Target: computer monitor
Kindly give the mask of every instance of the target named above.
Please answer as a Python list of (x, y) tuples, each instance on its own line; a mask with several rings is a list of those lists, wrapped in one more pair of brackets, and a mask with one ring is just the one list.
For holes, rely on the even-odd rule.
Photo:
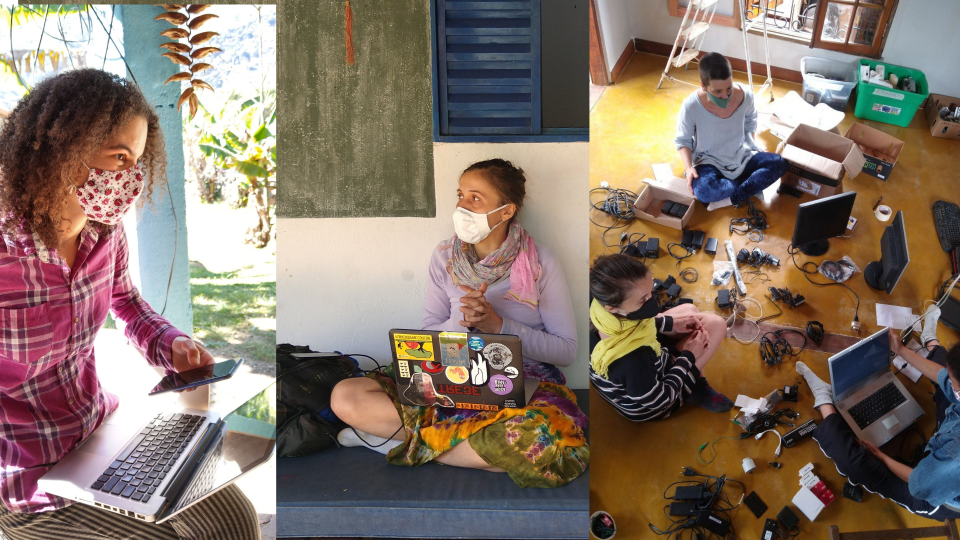
[(804, 203), (799, 205), (792, 244), (803, 253), (810, 256), (817, 256), (825, 254), (829, 247), (829, 239), (845, 234), (856, 196), (856, 192), (848, 192)]
[(864, 270), (864, 277), (867, 283), (875, 289), (884, 290), (891, 295), (893, 291), (909, 262), (909, 257), (905, 227), (902, 211), (898, 211), (894, 218), (893, 223), (885, 228), (881, 241), (881, 259), (868, 264)]

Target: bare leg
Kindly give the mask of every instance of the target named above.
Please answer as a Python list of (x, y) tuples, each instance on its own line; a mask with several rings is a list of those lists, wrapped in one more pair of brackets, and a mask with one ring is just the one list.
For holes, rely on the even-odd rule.
[[(396, 440), (404, 440), (406, 434), (401, 430), (397, 431), (401, 426), (401, 420), (392, 401), (383, 390), (379, 383), (366, 377), (343, 380), (335, 386), (331, 396), (331, 407), (337, 417), (355, 429), (385, 438), (392, 438)], [(500, 468), (490, 466), (474, 451), (467, 441), (463, 441), (439, 456), (434, 460), (447, 465), (468, 468), (473, 468), (496, 472), (506, 472)]]
[(683, 304), (669, 309), (661, 313), (661, 315), (668, 315), (672, 317), (686, 315), (691, 315), (699, 312), (698, 308), (692, 304)]
[[(705, 352), (696, 358), (696, 366), (702, 371), (704, 367), (716, 352), (722, 343), (727, 331), (725, 319), (717, 315), (701, 313), (697, 312), (696, 314), (704, 328), (708, 332), (709, 338), (709, 346)], [(685, 343), (688, 338), (684, 338), (678, 343), (677, 347), (682, 350)]]
[(398, 440), (402, 440), (406, 437), (402, 430), (398, 431), (401, 426), (401, 421), (395, 406), (390, 398), (383, 390), (379, 383), (367, 377), (359, 377), (344, 380), (336, 385), (331, 395), (331, 407), (336, 416), (350, 426), (362, 431), (385, 438), (392, 438)]
[(446, 465), (459, 467), (479, 469), (492, 472), (505, 473), (503, 469), (489, 465), (482, 459), (470, 445), (468, 441), (464, 440), (446, 452), (435, 458), (435, 460)]

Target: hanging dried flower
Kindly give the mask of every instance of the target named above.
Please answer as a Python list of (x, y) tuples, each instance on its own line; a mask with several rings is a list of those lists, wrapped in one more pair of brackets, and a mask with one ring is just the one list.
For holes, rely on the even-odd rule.
[[(164, 84), (172, 82), (189, 82), (190, 86), (183, 90), (177, 102), (178, 112), (184, 104), (188, 105), (190, 118), (194, 117), (199, 107), (199, 101), (196, 92), (200, 89), (214, 91), (211, 85), (200, 79), (194, 78), (197, 73), (214, 68), (211, 64), (196, 61), (213, 53), (222, 52), (218, 47), (196, 47), (220, 34), (211, 31), (195, 32), (207, 22), (219, 16), (215, 14), (199, 14), (207, 9), (210, 5), (158, 4), (166, 11), (154, 18), (171, 23), (175, 27), (161, 31), (160, 35), (173, 40), (159, 45), (167, 51), (160, 54), (176, 64), (186, 66), (189, 71), (182, 71), (168, 78)], [(185, 43), (178, 40), (187, 40)]]

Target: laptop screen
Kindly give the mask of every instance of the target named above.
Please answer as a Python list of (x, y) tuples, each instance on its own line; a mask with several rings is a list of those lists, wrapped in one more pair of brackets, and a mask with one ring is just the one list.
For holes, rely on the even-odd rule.
[(875, 374), (890, 370), (890, 362), (889, 353), (890, 349), (888, 331), (884, 329), (830, 358), (830, 366), (831, 380), (835, 397), (842, 396), (863, 380), (867, 379)]
[(276, 443), (276, 381), (222, 418), (223, 425), (218, 436), (211, 445), (210, 449), (198, 465), (189, 485), (170, 512), (164, 519), (184, 509), (270, 459), (274, 451)]

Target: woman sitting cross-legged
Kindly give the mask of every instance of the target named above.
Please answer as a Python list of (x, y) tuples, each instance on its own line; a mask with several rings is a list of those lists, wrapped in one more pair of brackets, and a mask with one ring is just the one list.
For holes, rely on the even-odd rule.
[(718, 349), (726, 333), (726, 322), (718, 315), (701, 313), (691, 304), (685, 304), (668, 310), (658, 315), (660, 309), (653, 288), (652, 274), (644, 264), (626, 255), (615, 254), (597, 257), (590, 272), (591, 320), (595, 329), (591, 332), (591, 359), (590, 378), (599, 395), (630, 420), (643, 421), (667, 418), (688, 400), (714, 412), (728, 412), (733, 405), (729, 399), (713, 390), (700, 373)]
[(337, 439), (346, 446), (367, 445), (386, 454), (390, 463), (415, 467), (433, 460), (449, 465), (507, 473), (520, 487), (557, 487), (572, 481), (586, 470), (590, 453), (584, 434), (587, 421), (558, 366), (569, 366), (575, 359), (577, 336), (572, 305), (564, 274), (555, 255), (546, 246), (538, 245), (516, 220), (525, 195), (525, 177), (522, 170), (500, 158), (472, 164), (461, 176), (453, 219), (456, 236), (439, 243), (430, 262), (422, 328), (460, 333), (473, 329), (485, 334), (511, 334), (521, 337), (523, 356), (520, 376), (540, 382), (526, 407), (488, 411), (399, 404), (393, 371), (342, 381), (334, 389), (330, 403), (336, 415), (352, 427), (342, 431)]

